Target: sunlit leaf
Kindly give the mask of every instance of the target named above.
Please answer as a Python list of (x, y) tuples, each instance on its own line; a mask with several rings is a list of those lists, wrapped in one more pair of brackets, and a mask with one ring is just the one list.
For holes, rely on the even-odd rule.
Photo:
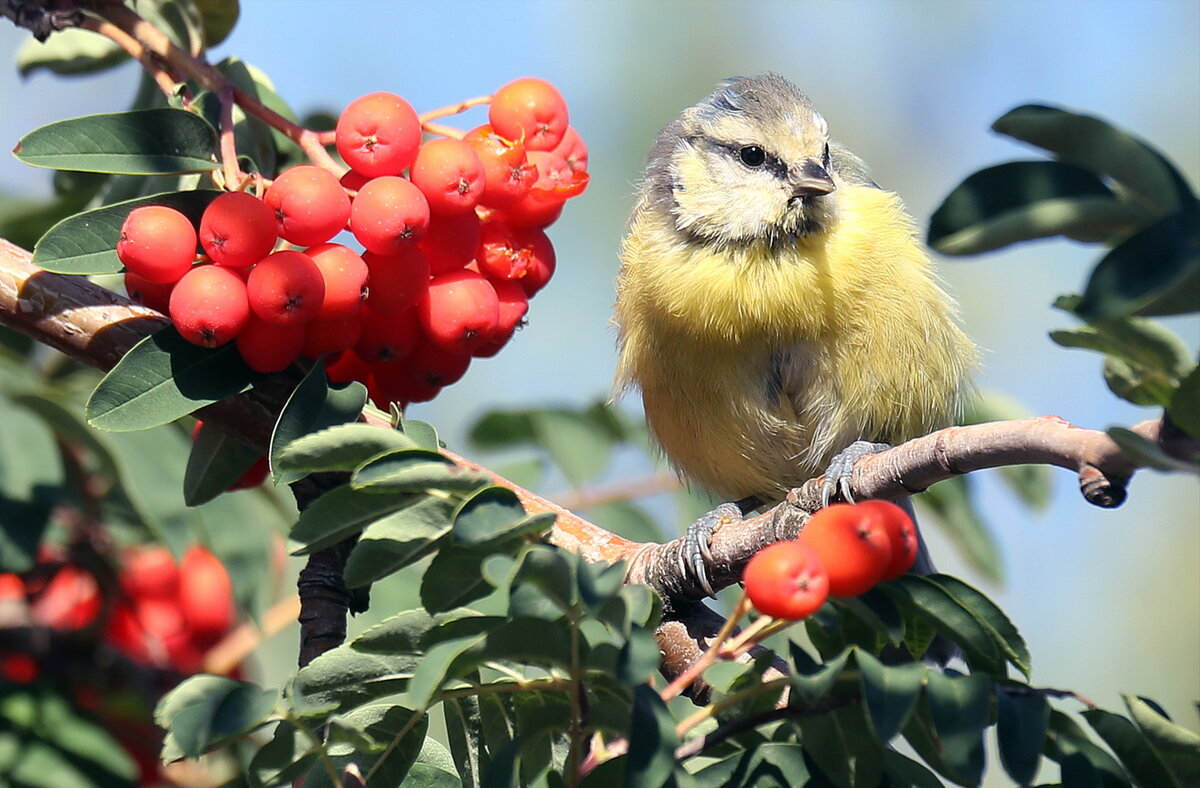
[(323, 494), (301, 513), (299, 519), (290, 533), (290, 538), (302, 546), (294, 554), (306, 555), (336, 543), (360, 531), (371, 523), (400, 509), (414, 504), (417, 500), (414, 496), (403, 494), (366, 495), (357, 492), (344, 484)]
[(13, 152), (18, 159), (33, 166), (55, 169), (105, 173), (154, 175), (210, 171), (218, 166), (215, 156), (217, 145), (216, 131), (204, 119), (190, 112), (170, 107), (86, 116), (55, 122), (34, 130), (20, 140)]
[(281, 471), (306, 473), (317, 471), (351, 471), (371, 458), (396, 449), (416, 448), (417, 444), (409, 437), (398, 431), (360, 423), (348, 423), (309, 433), (286, 444), (279, 449), (275, 457), (276, 465)]
[(196, 757), (230, 739), (248, 732), (264, 724), (278, 700), (278, 692), (266, 690), (249, 683), (212, 675), (191, 676), (161, 699), (155, 711), (155, 722), (168, 731), (163, 750), (164, 760), (172, 761), (187, 757)]
[[(1081, 715), (1115, 754), (1139, 786), (1161, 786), (1165, 788), (1182, 788), (1182, 784), (1167, 769), (1162, 759), (1140, 729), (1127, 718), (1101, 709), (1096, 708), (1083, 711)], [(1199, 772), (1195, 777), (1200, 778)]]
[(1134, 721), (1173, 776), (1183, 785), (1194, 785), (1200, 782), (1200, 735), (1174, 723), (1158, 711), (1146, 699), (1124, 694), (1123, 699)]
[(43, 43), (29, 37), (18, 49), (16, 55), (16, 64), (22, 77), (27, 77), (41, 69), (60, 75), (70, 75), (94, 73), (110, 68), (129, 59), (129, 55), (116, 43), (103, 35), (78, 28), (69, 28), (57, 32)]

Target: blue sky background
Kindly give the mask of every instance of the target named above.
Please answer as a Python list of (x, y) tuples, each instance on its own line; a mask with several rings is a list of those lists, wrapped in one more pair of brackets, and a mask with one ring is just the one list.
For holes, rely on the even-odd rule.
[[(558, 275), (532, 303), (529, 326), (497, 358), (476, 363), (463, 381), (412, 414), (436, 423), (452, 446), (461, 446), (464, 427), (488, 408), (537, 404), (582, 405), (606, 396), (616, 354), (609, 320), (620, 235), (646, 150), (655, 130), (727, 76), (774, 70), (799, 84), (829, 121), (833, 134), (869, 162), (879, 183), (900, 193), (922, 225), (951, 187), (977, 168), (1030, 155), (1030, 150), (987, 131), (993, 119), (1023, 102), (1059, 104), (1105, 117), (1153, 142), (1177, 163), (1194, 186), (1200, 181), (1200, 3), (1173, 0), (874, 2), (399, 2), (288, 0), (243, 0), (241, 22), (213, 59), (234, 53), (264, 70), (296, 110), (335, 109), (375, 89), (401, 93), (420, 111), (491, 91), (518, 75), (540, 75), (559, 86), (591, 151), (592, 186), (550, 231), (559, 253)], [(1096, 511), (1080, 500), (1073, 475), (1056, 470), (1053, 505), (1045, 514), (1029, 514), (983, 472), (985, 503), (1005, 554), (1006, 582), (986, 588), (1008, 612), (1031, 644), (1036, 684), (1075, 689), (1104, 705), (1120, 708), (1120, 692), (1150, 695), (1186, 724), (1198, 725), (1192, 700), (1200, 695), (1200, 521), (1196, 479), (1143, 474), (1136, 477), (1124, 508)], [(1134, 423), (1153, 414), (1118, 401), (1102, 386), (1099, 355), (1054, 347), (1045, 332), (1070, 324), (1047, 306), (1058, 293), (1079, 290), (1097, 250), (1065, 242), (1043, 242), (976, 259), (940, 261), (942, 274), (959, 298), (967, 330), (987, 352), (979, 385), (1006, 393), (1039, 414), (1054, 413), (1087, 428)], [(137, 75), (130, 65), (103, 77), (18, 79), (13, 69), (0, 72), (0, 136), (9, 146), (34, 126), (63, 117), (125, 108)], [(0, 190), (36, 194), (48, 191), (46, 175), (5, 156), (0, 159)], [(929, 535), (942, 568), (971, 577), (935, 532)], [(26, 34), (0, 25), (0, 49), (13, 53)], [(1172, 322), (1193, 348), (1200, 342), (1199, 323), (1193, 319)], [(645, 471), (627, 462), (613, 472), (618, 477)]]

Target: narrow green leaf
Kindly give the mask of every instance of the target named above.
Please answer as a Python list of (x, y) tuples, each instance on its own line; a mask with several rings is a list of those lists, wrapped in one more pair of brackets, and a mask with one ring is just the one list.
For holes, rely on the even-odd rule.
[(851, 652), (847, 649), (823, 663), (815, 662), (803, 648), (793, 641), (789, 641), (790, 656), (795, 669), (790, 675), (791, 683), (799, 700), (810, 706), (815, 706), (827, 697), (845, 666)]
[(617, 679), (631, 686), (636, 686), (649, 680), (659, 670), (662, 656), (658, 642), (650, 631), (643, 629), (633, 630), (619, 652), (616, 670)]
[(906, 607), (924, 616), (942, 632), (962, 648), (967, 662), (972, 668), (999, 677), (1004, 677), (1005, 658), (995, 638), (979, 620), (943, 588), (927, 578), (909, 574), (881, 586), (885, 592), (889, 593), (902, 609)]
[(453, 515), (453, 530), (456, 540), (466, 545), (481, 545), (506, 536), (513, 525), (527, 517), (524, 509), (514, 491), (503, 487), (489, 486), (473, 492), (458, 506)]
[(494, 410), (486, 413), (477, 420), (468, 430), (467, 439), (473, 448), (486, 451), (495, 451), (534, 443), (535, 435), (531, 419), (528, 411), (511, 412)]
[(134, 346), (107, 374), (89, 398), (85, 410), (90, 425), (111, 432), (137, 431), (169, 423), (204, 406), (249, 389), (261, 377), (247, 366), (232, 343), (213, 349), (204, 348), (184, 340), (172, 326), (167, 326)]
[(782, 786), (817, 786), (805, 760), (803, 747), (794, 743), (778, 743), (770, 742), (748, 749), (740, 749), (705, 767), (693, 775), (701, 788), (739, 788), (770, 783)]
[(164, 760), (172, 761), (187, 757), (194, 758), (228, 741), (264, 725), (279, 698), (278, 692), (263, 689), (249, 683), (211, 675), (200, 675), (188, 678), (162, 699), (155, 711), (155, 722), (168, 730), (163, 749)]
[(1094, 174), (1079, 166), (1053, 161), (1015, 161), (987, 168), (972, 174), (950, 193), (931, 216), (927, 242), (940, 253), (955, 255), (978, 254), (1020, 242), (1059, 235), (1086, 242), (1104, 241), (1119, 233), (1128, 232), (1152, 218), (1152, 214), (1142, 207), (1120, 199)]
[(883, 763), (884, 746), (872, 733), (861, 705), (856, 704), (841, 707), (821, 715), (806, 715), (799, 719), (802, 745), (824, 775), (840, 788), (866, 788), (879, 785)]
[(425, 608), (432, 613), (445, 611), (465, 605), (490, 593), (492, 589), (482, 576), (481, 565), (486, 553), (466, 547), (451, 544), (445, 546), (437, 552), (422, 578), (420, 597)]
[(306, 555), (336, 543), (360, 531), (378, 519), (416, 503), (414, 496), (403, 494), (379, 495), (364, 495), (343, 484), (323, 494), (301, 514), (290, 534), (290, 538), (302, 546), (292, 554)]
[[(1070, 330), (1051, 331), (1050, 338), (1061, 346), (1091, 349), (1117, 356), (1139, 367), (1158, 372), (1167, 382), (1176, 383), (1185, 376), (1194, 365), (1189, 347), (1174, 332), (1155, 321), (1136, 317), (1123, 317)], [(1055, 301), (1055, 307), (1075, 315), (1079, 301), (1078, 297), (1061, 297)]]
[(253, 785), (270, 786), (288, 786), (308, 771), (308, 767), (317, 759), (317, 748), (308, 735), (289, 722), (280, 722), (273, 733), (271, 740), (262, 745), (252, 757), (246, 768)]
[(115, 460), (105, 434), (89, 428), (85, 422), (78, 404), (53, 392), (17, 394), (11, 397), (12, 403), (35, 413), (63, 441), (85, 449), (96, 464), (97, 473), (117, 482), (118, 478)]
[(414, 496), (413, 503), (373, 522), (365, 528), (347, 560), (344, 574), (347, 585), (352, 588), (370, 584), (411, 564), (430, 553), (451, 531), (451, 504), (441, 499), (429, 496)]
[(903, 643), (905, 628), (903, 619), (895, 605), (885, 593), (876, 587), (857, 597), (842, 599), (834, 599), (834, 603), (845, 613), (863, 624), (879, 638), (894, 646)]
[[(1043, 465), (1029, 464), (1003, 467), (998, 470), (1004, 482), (1025, 504), (1037, 510), (1044, 510), (1049, 504), (1053, 476), (1050, 468)], [(966, 413), (960, 423), (965, 424), (974, 424), (1027, 417), (1033, 415), (1029, 408), (1003, 393), (995, 391), (982, 391), (969, 400)]]
[(674, 749), (679, 743), (675, 731), (675, 721), (656, 691), (647, 684), (635, 686), (628, 754), (625, 770), (625, 787), (665, 785), (675, 769)]
[(171, 108), (159, 108), (79, 117), (52, 123), (34, 130), (20, 140), (13, 152), (18, 159), (33, 166), (55, 169), (105, 173), (155, 175), (210, 171), (218, 166), (216, 159), (217, 137), (215, 130), (202, 118), (190, 112)]
[(1023, 639), (1015, 626), (1003, 611), (983, 593), (959, 579), (949, 575), (938, 574), (929, 576), (928, 579), (940, 586), (949, 594), (993, 635), (994, 640), (1010, 662), (1028, 678), (1031, 672), (1031, 656)]
[(1169, 402), (1175, 387), (1159, 373), (1134, 366), (1123, 359), (1108, 355), (1104, 360), (1103, 375), (1106, 384), (1112, 393), (1118, 397), (1136, 405), (1155, 407), (1165, 407)]
[(931, 718), (946, 761), (967, 784), (977, 784), (982, 776), (984, 765), (984, 748), (983, 733), (989, 722), (991, 697), (995, 687), (987, 677), (978, 675), (957, 676), (930, 670), (927, 674), (927, 690)]
[(396, 429), (403, 433), (414, 441), (419, 447), (438, 452), (443, 446), (436, 430), (431, 424), (416, 420), (401, 418), (396, 421)]
[(859, 669), (863, 695), (872, 729), (881, 743), (887, 743), (902, 729), (915, 705), (925, 678), (926, 666), (921, 663), (904, 663), (896, 665), (885, 665), (868, 652), (856, 649), (854, 656)]
[(269, 455), (272, 475), (277, 484), (290, 483), (301, 477), (297, 474), (281, 472), (278, 468), (278, 457), (283, 448), (293, 441), (326, 428), (358, 420), (366, 401), (366, 389), (360, 382), (352, 381), (342, 384), (331, 385), (326, 376), (323, 358), (319, 359), (295, 388), (283, 408), (273, 430)]
[(1046, 738), (1050, 709), (1045, 697), (1040, 693), (1024, 685), (999, 684), (997, 688), (997, 736), (1000, 759), (1005, 772), (1016, 782), (1022, 785), (1031, 784), (1038, 771)]
[(657, 520), (642, 507), (630, 501), (613, 501), (597, 506), (589, 507), (579, 512), (591, 522), (602, 524), (605, 529), (629, 540), (643, 542), (661, 542), (666, 541)]
[(97, 33), (77, 28), (69, 28), (57, 32), (43, 43), (29, 37), (18, 49), (16, 55), (16, 64), (21, 77), (27, 77), (41, 69), (60, 75), (71, 75), (95, 73), (112, 67), (129, 59), (129, 55), (117, 44), (110, 39)]
[(1160, 786), (1164, 788), (1182, 788), (1183, 784), (1168, 771), (1162, 759), (1139, 728), (1125, 717), (1100, 709), (1087, 709), (1080, 714), (1116, 755), (1138, 786)]
[(1167, 454), (1156, 444), (1127, 428), (1113, 427), (1106, 430), (1106, 434), (1115, 441), (1123, 453), (1139, 464), (1164, 471), (1179, 471), (1200, 474), (1200, 456), (1196, 463), (1189, 463)]
[(1182, 314), (1200, 311), (1200, 210), (1193, 205), (1190, 209), (1166, 216), (1127, 239), (1107, 253), (1093, 269), (1076, 312), (1091, 323), (1132, 314), (1147, 316)]
[(13, 406), (0, 391), (0, 407), (5, 413), (0, 431), (0, 571), (25, 571), (32, 566), (52, 511), (62, 495), (62, 486), (65, 479), (60, 452), (52, 433), (40, 419), (30, 411)]
[(409, 696), (414, 702), (423, 707), (430, 705), (445, 682), (452, 677), (451, 673), (455, 661), (468, 650), (483, 643), (487, 635), (480, 634), (471, 636), (444, 641), (432, 646), (419, 661), (408, 688)]
[(1095, 117), (1076, 113), (1057, 107), (1038, 105), (1025, 105), (1013, 109), (993, 124), (994, 131), (1037, 146), (1056, 154), (1061, 160), (1074, 163), (1111, 178), (1130, 190), (1158, 210), (1166, 211), (1178, 208), (1192, 198), (1191, 191), (1183, 177), (1163, 155), (1147, 143)]
[(908, 788), (943, 788), (943, 783), (931, 772), (919, 763), (893, 750), (889, 750), (884, 753), (884, 772), (894, 786)]
[(1160, 713), (1145, 699), (1130, 695), (1122, 695), (1131, 717), (1173, 776), (1183, 785), (1195, 785), (1200, 782), (1200, 736), (1174, 723)]
[(189, 506), (197, 506), (212, 500), (223, 493), (243, 476), (262, 457), (259, 453), (214, 427), (205, 424), (194, 439), (189, 453), (183, 488), (185, 503)]
[[(329, 721), (330, 741), (326, 748), (339, 773), (353, 761), (369, 785), (392, 786), (409, 785), (405, 778), (416, 759), (424, 741), (429, 721), (424, 715), (414, 723), (412, 719), (418, 713), (401, 706), (389, 704), (375, 704), (351, 711)], [(306, 788), (333, 788), (325, 764), (317, 763), (311, 766), (304, 782)]]
[(1064, 785), (1083, 784), (1083, 779), (1073, 783), (1077, 776), (1088, 775), (1088, 782), (1106, 787), (1130, 785), (1129, 777), (1118, 762), (1105, 750), (1097, 745), (1071, 717), (1060, 711), (1052, 708), (1048, 727), (1050, 742), (1045, 754), (1059, 763), (1063, 773)]
[(416, 448), (416, 444), (409, 436), (397, 431), (360, 423), (348, 423), (309, 433), (288, 443), (280, 448), (275, 458), (277, 468), (282, 472), (305, 473), (323, 471), (350, 471), (374, 457), (393, 450)]
[(436, 489), (457, 492), (469, 492), (489, 484), (491, 480), (485, 473), (464, 468), (455, 464), (448, 458), (427, 448), (392, 451), (369, 460), (358, 468), (352, 476), (351, 484), (355, 489), (375, 492), (418, 492), (430, 489)]
[(549, 546), (538, 545), (528, 549), (521, 558), (513, 583), (514, 587), (525, 586), (532, 586), (560, 610), (565, 611), (571, 609), (577, 602), (575, 595), (577, 591), (574, 568), (572, 562), (573, 555)]
[(165, 205), (185, 213), (197, 226), (205, 208), (220, 192), (209, 190), (194, 190), (154, 194), (111, 204), (81, 213), (74, 213), (58, 222), (43, 235), (34, 247), (32, 262), (47, 271), (66, 274), (85, 275), (122, 272), (124, 266), (117, 257), (116, 248), (125, 218), (136, 208), (146, 205)]
[(351, 709), (405, 690), (420, 660), (417, 656), (410, 654), (363, 653), (348, 646), (340, 646), (322, 654), (296, 674), (291, 686), (292, 701), (297, 713), (306, 718), (318, 720), (327, 718), (331, 712)]
[(1168, 405), (1166, 414), (1172, 424), (1195, 438), (1200, 438), (1200, 365), (1195, 365), (1181, 382), (1172, 396)]

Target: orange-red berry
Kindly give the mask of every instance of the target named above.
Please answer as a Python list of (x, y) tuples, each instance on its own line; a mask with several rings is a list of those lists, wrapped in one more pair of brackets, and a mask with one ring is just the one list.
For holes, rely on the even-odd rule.
[(170, 316), (178, 332), (190, 342), (207, 347), (217, 347), (231, 341), (249, 321), (250, 313), (246, 283), (229, 269), (214, 265), (203, 265), (193, 269), (178, 282), (171, 294), (169, 305)]
[(299, 165), (287, 169), (275, 179), (264, 195), (264, 202), (274, 211), (278, 236), (298, 245), (311, 246), (324, 243), (345, 228), (350, 216), (350, 200), (336, 177), (326, 170), (312, 165)]
[(265, 258), (252, 269), (246, 283), (250, 307), (261, 320), (281, 326), (297, 326), (314, 319), (320, 312), (325, 295), (325, 285), (321, 270), (307, 254), (289, 250), (274, 253)]
[(757, 552), (745, 566), (743, 581), (749, 600), (760, 613), (782, 619), (797, 620), (810, 616), (823, 606), (830, 593), (830, 579), (821, 559), (813, 549), (797, 541), (781, 541), (770, 545)]
[(162, 205), (149, 205), (135, 208), (124, 220), (116, 247), (117, 256), (127, 269), (143, 279), (156, 284), (167, 284), (179, 281), (191, 268), (196, 257), (197, 235), (191, 221), (178, 210)]
[(267, 204), (253, 195), (243, 192), (232, 192), (218, 196), (206, 209), (201, 219), (199, 237), (202, 247), (211, 260), (217, 264), (238, 268), (253, 265), (271, 252), (277, 240), (275, 214)]

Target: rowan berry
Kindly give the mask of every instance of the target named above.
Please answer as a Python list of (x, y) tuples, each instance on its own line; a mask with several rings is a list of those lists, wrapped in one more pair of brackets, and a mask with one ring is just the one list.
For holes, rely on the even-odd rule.
[(143, 279), (156, 284), (166, 284), (177, 282), (191, 269), (197, 253), (197, 235), (191, 221), (176, 209), (161, 205), (148, 205), (136, 208), (125, 218), (116, 247), (117, 257), (127, 269)]
[(337, 121), (335, 136), (338, 152), (352, 169), (368, 177), (399, 175), (412, 164), (421, 141), (422, 133), (420, 119), (410, 104), (398, 95), (386, 92), (375, 92), (351, 101)]
[(303, 324), (318, 316), (325, 296), (325, 285), (321, 270), (307, 254), (288, 250), (273, 253), (254, 266), (246, 283), (250, 307), (261, 320), (281, 326), (293, 326)]
[(480, 202), (485, 186), (485, 176), (483, 164), (471, 145), (461, 140), (446, 138), (436, 138), (422, 145), (410, 170), (410, 178), (427, 198), (432, 214), (455, 215), (471, 211)]
[(203, 265), (192, 269), (175, 286), (170, 296), (169, 307), (170, 316), (179, 334), (192, 343), (212, 348), (228, 343), (244, 328), (251, 314), (245, 281), (230, 269), (214, 265)]
[(882, 524), (852, 504), (833, 504), (817, 511), (806, 523), (798, 538), (799, 542), (812, 548), (819, 555), (829, 574), (829, 589), (831, 594), (840, 597), (853, 597), (865, 592), (880, 581), (891, 559), (891, 547), (888, 534)]
[(219, 195), (205, 210), (201, 218), (199, 237), (202, 247), (211, 260), (217, 264), (238, 268), (253, 265), (271, 252), (277, 240), (277, 230), (274, 211), (264, 202), (251, 194), (243, 192), (233, 192)]
[(350, 200), (336, 177), (324, 169), (311, 165), (298, 165), (285, 170), (273, 182), (264, 195), (264, 201), (275, 213), (278, 236), (298, 245), (311, 246), (326, 242), (345, 228), (350, 216)]
[(789, 620), (803, 619), (813, 614), (824, 605), (830, 592), (830, 579), (820, 556), (811, 548), (797, 541), (780, 541), (759, 550), (746, 565), (743, 576), (746, 593), (754, 607), (762, 614)]
[(546, 151), (554, 149), (562, 139), (569, 124), (567, 105), (559, 91), (546, 80), (530, 77), (515, 80), (503, 86), (493, 95), (489, 109), (489, 122), (497, 132), (510, 139), (522, 140), (529, 151)]
[(391, 254), (418, 241), (425, 235), (430, 223), (430, 207), (425, 195), (411, 181), (395, 176), (387, 176), (371, 180), (362, 187), (354, 199), (350, 215), (350, 227), (357, 240), (369, 251), (379, 254)]
[(467, 355), (477, 348), (496, 339), (499, 319), (499, 301), (495, 289), (481, 274), (467, 270), (459, 270), (435, 276), (430, 282), (428, 291), (418, 304), (418, 314), (426, 336), (444, 350), (455, 354)]

